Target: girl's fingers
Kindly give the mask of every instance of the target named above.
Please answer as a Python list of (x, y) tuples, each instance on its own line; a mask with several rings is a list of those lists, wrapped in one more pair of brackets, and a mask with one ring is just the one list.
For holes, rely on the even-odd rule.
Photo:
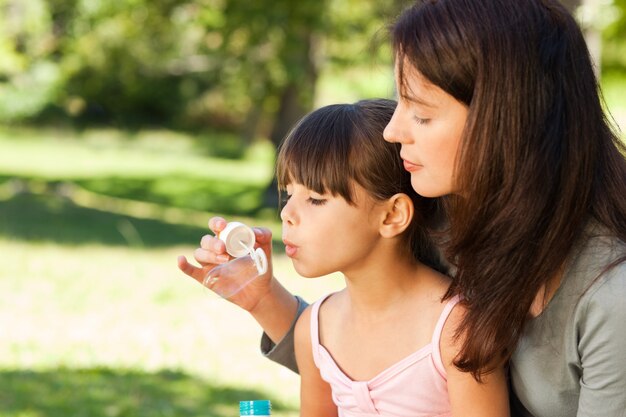
[(204, 235), (200, 242), (200, 246), (202, 249), (215, 252), (217, 254), (224, 254), (226, 251), (225, 243), (221, 240), (213, 236), (209, 235)]
[(216, 216), (211, 218), (208, 223), (209, 228), (216, 234), (220, 232), (226, 227), (227, 223), (225, 219), (221, 217)]
[(199, 281), (202, 277), (202, 269), (195, 266), (189, 263), (185, 257), (181, 255), (177, 259), (178, 263), (178, 267), (182, 272), (191, 277)]
[(266, 228), (256, 227), (253, 228), (253, 229), (257, 243), (261, 244), (265, 244), (271, 242), (272, 234), (270, 230)]
[(226, 253), (218, 254), (211, 250), (201, 249), (203, 248), (198, 248), (194, 250), (193, 255), (195, 260), (199, 263), (203, 265), (212, 264), (220, 264), (226, 262), (230, 259)]

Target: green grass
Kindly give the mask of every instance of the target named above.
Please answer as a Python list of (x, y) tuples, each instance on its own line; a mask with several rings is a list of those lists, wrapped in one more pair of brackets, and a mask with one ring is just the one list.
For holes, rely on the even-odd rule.
[(54, 370), (40, 371), (25, 370), (0, 372), (4, 388), (0, 395), (0, 416), (44, 416), (53, 417), (80, 416), (100, 417), (123, 416), (134, 417), (169, 416), (173, 417), (190, 416), (218, 416), (228, 417), (237, 415), (236, 405), (241, 398), (267, 398), (272, 400), (274, 415), (285, 415), (294, 409), (290, 406), (286, 406), (267, 392), (219, 385), (183, 372), (165, 370), (151, 373), (133, 370), (121, 370), (105, 368), (73, 369), (59, 368)]
[[(255, 214), (261, 207), (261, 195), (271, 180), (273, 169), (273, 149), (269, 143), (260, 143), (248, 148), (241, 159), (232, 160), (213, 157), (207, 149), (207, 141), (184, 135), (165, 131), (146, 132), (128, 135), (115, 131), (98, 130), (79, 133), (62, 131), (40, 131), (2, 128), (0, 132), (0, 182), (15, 178), (30, 181), (50, 183), (68, 182), (90, 191), (114, 197), (159, 203), (163, 205), (232, 214)], [(228, 142), (234, 138), (222, 137), (221, 142)]]
[(142, 219), (98, 209), (81, 207), (66, 198), (32, 194), (18, 194), (0, 203), (0, 222), (2, 226), (1, 235), (8, 239), (44, 243), (51, 243), (76, 246), (89, 245), (101, 245), (122, 247), (131, 246), (147, 246), (153, 248), (192, 243), (198, 237), (207, 232), (207, 228), (173, 224), (154, 219)]
[[(298, 415), (298, 376), (262, 357), (258, 350), (259, 328), (248, 314), (225, 302), (177, 270), (176, 257), (181, 254), (191, 257), (211, 213), (184, 205), (172, 208), (153, 191), (141, 194), (142, 201), (132, 201), (122, 197), (132, 197), (136, 179), (164, 179), (178, 173), (172, 196), (189, 194), (186, 182), (218, 183), (227, 179), (263, 188), (271, 172), (271, 156), (258, 147), (247, 152), (241, 160), (217, 160), (187, 137), (173, 137), (172, 143), (129, 138), (125, 134), (112, 131), (72, 133), (7, 129), (0, 131), (0, 246), (3, 260), (0, 271), (0, 416), (97, 416), (235, 416), (239, 400), (266, 398), (274, 403), (274, 415), (286, 417)], [(277, 250), (274, 270), (289, 289), (312, 300), (342, 285), (338, 277), (307, 281), (296, 276), (288, 259)], [(238, 219), (280, 230), (275, 218), (260, 221), (246, 216), (234, 197), (229, 202)], [(99, 180), (109, 191), (97, 194), (84, 183)], [(119, 180), (107, 185), (107, 177)]]
[[(0, 269), (0, 388), (0, 416), (70, 416), (74, 415), (107, 416), (236, 416), (236, 401), (255, 398), (270, 398), (276, 406), (275, 416), (297, 416), (298, 379), (296, 375), (262, 358), (258, 351), (259, 328), (247, 314), (207, 291), (176, 269), (176, 255), (183, 254), (190, 256), (203, 230), (161, 222), (143, 223), (141, 219), (124, 217), (134, 227), (144, 243), (144, 247), (129, 247), (122, 235), (116, 236), (114, 224), (123, 217), (101, 211), (74, 207), (60, 197), (19, 195), (0, 204), (0, 250), (5, 261)], [(296, 277), (283, 254), (276, 258), (276, 273), (291, 290), (312, 299), (341, 285), (337, 277), (308, 281)], [(25, 210), (10, 211), (15, 215), (5, 216), (12, 204)], [(45, 220), (52, 225), (41, 231)], [(25, 208), (34, 207), (27, 216)], [(17, 219), (19, 228), (12, 225)]]

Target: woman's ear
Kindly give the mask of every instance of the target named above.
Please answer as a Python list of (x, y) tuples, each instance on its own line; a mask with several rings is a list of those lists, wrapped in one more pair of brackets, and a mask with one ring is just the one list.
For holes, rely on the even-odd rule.
[(381, 236), (388, 238), (394, 237), (404, 232), (410, 226), (414, 213), (414, 206), (412, 201), (409, 196), (403, 193), (398, 193), (388, 199), (385, 205), (384, 219), (380, 227)]

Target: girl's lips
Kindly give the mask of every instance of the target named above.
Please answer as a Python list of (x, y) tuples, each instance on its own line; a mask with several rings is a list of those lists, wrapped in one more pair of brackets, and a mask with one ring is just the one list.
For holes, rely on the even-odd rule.
[(286, 245), (285, 248), (285, 252), (287, 256), (291, 258), (295, 257), (296, 254), (298, 249), (297, 247), (290, 245)]
[(405, 170), (411, 172), (417, 171), (418, 170), (422, 168), (422, 166), (410, 162), (406, 160), (403, 160), (403, 165)]
[(293, 257), (296, 255), (298, 248), (298, 247), (294, 245), (294, 244), (287, 240), (283, 240), (283, 242), (285, 245), (285, 252), (288, 257)]

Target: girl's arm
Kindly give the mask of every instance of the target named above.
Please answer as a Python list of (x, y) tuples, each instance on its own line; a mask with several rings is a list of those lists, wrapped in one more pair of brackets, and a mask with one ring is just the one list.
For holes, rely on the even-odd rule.
[(301, 417), (336, 417), (338, 414), (338, 410), (332, 399), (331, 388), (329, 384), (322, 379), (318, 369), (313, 360), (311, 341), (310, 326), (311, 309), (309, 306), (302, 314), (296, 323), (295, 332), (295, 351), (297, 363), (301, 378)]
[(464, 308), (458, 304), (452, 311), (442, 331), (440, 346), (442, 359), (446, 370), (448, 391), (453, 417), (510, 417), (507, 382), (504, 368), (498, 368), (487, 375), (483, 376), (481, 382), (476, 381), (470, 373), (459, 371), (452, 362), (460, 350), (462, 342), (461, 338), (455, 340), (455, 330), (463, 318)]

